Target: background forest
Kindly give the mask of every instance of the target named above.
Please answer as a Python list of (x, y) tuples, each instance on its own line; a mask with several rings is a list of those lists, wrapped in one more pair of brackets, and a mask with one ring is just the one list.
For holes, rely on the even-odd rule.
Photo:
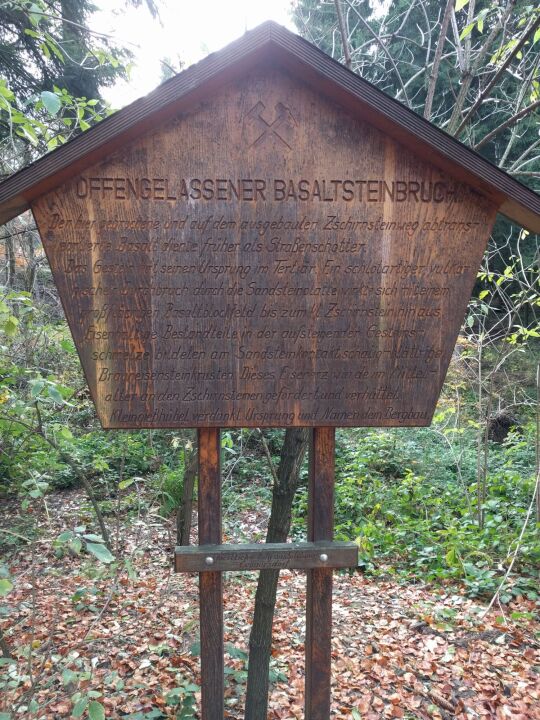
[[(173, 545), (197, 542), (191, 507), (196, 495), (196, 435), (194, 431), (103, 432), (100, 428), (32, 217), (28, 212), (0, 229), (0, 718), (121, 717), (133, 719), (198, 716), (196, 583), (169, 574)], [(402, 598), (411, 627), (457, 659), (464, 646), (453, 638), (493, 632), (494, 654), (532, 662), (540, 644), (538, 629), (540, 546), (540, 251), (538, 238), (499, 217), (488, 248), (432, 426), (424, 429), (346, 429), (337, 433), (336, 539), (358, 542), (361, 568), (338, 579), (336, 593), (345, 608), (358, 591), (385, 617), (396, 596)], [(350, 69), (474, 149), (536, 191), (540, 191), (540, 10), (535, 4), (513, 0), (390, 0), (383, 5), (365, 0), (296, 0), (290, 8), (297, 31)], [(87, 27), (94, 6), (85, 0), (0, 0), (0, 175), (5, 177), (92, 126), (112, 111), (102, 97), (104, 88), (129, 75), (131, 51)], [(229, 542), (305, 539), (307, 432), (298, 429), (226, 431), (222, 435), (224, 518)], [(361, 660), (349, 679), (341, 667), (335, 717), (535, 717), (530, 690), (506, 692), (510, 681), (464, 696), (445, 674), (440, 681), (425, 668), (420, 680), (393, 676), (387, 692), (379, 692), (368, 678), (360, 701)], [(242, 596), (251, 609), (258, 579), (236, 574), (230, 578), (227, 706), (231, 717), (241, 717), (245, 692), (249, 719), (302, 717), (289, 694), (302, 692), (295, 679), (297, 642), (291, 655), (269, 651), (273, 612), (254, 621), (266, 639), (261, 648), (248, 641), (252, 621), (234, 606)], [(368, 657), (385, 644), (358, 639), (338, 610), (336, 636), (355, 639)], [(301, 599), (278, 595), (284, 617), (301, 615)], [(275, 606), (276, 574), (260, 578), (259, 588)], [(290, 632), (274, 619), (274, 636), (290, 642)], [(268, 682), (275, 688), (268, 709), (264, 695)], [(290, 593), (303, 582), (290, 572)], [(159, 2), (146, 1), (158, 22)], [(173, 71), (164, 59), (163, 79)], [(361, 598), (355, 607), (371, 613)], [(534, 672), (525, 681), (538, 686)]]

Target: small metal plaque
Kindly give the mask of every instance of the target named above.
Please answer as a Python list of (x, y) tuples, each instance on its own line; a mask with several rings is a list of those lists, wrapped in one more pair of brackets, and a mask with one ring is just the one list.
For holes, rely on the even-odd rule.
[(343, 568), (356, 567), (358, 563), (358, 546), (351, 542), (342, 542), (320, 541), (321, 542), (291, 543), (243, 544), (231, 545), (210, 545), (177, 547), (175, 553), (175, 572), (204, 572), (245, 571), (267, 569), (286, 569)]

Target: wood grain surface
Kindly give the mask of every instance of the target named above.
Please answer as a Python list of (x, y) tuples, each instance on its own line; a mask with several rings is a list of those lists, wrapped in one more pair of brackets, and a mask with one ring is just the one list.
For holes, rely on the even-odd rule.
[[(222, 720), (224, 716), (224, 656), (223, 621), (223, 599), (222, 576), (220, 572), (207, 572), (199, 574), (200, 627), (201, 659), (201, 702), (202, 720)], [(221, 544), (222, 524), (221, 516), (220, 433), (219, 428), (205, 428), (198, 431), (199, 474), (198, 497), (198, 523), (199, 543), (204, 544)]]
[[(318, 568), (307, 571), (306, 623), (306, 645), (305, 716), (306, 720), (329, 720), (331, 703), (331, 671), (332, 603), (333, 573), (331, 569)], [(310, 452), (310, 466), (308, 490), (308, 540), (313, 542), (322, 541), (331, 541), (333, 536), (334, 516), (335, 446), (335, 429), (326, 427), (313, 428), (312, 442)]]
[(422, 426), (430, 422), (497, 209), (470, 187), (441, 172), (367, 122), (361, 112), (353, 113), (329, 101), (283, 69), (264, 66), (225, 86), (194, 106), (125, 146), (34, 203), (33, 210), (101, 422), (105, 428), (153, 427)]
[(358, 545), (353, 542), (334, 542), (322, 541), (307, 543), (281, 543), (187, 546), (177, 547), (175, 553), (175, 572), (242, 571), (269, 569), (348, 568), (358, 566)]

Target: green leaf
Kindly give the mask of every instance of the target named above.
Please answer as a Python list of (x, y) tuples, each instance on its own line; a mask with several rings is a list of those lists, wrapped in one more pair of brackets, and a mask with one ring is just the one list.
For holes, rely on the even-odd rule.
[(59, 535), (56, 540), (61, 543), (65, 543), (69, 541), (73, 538), (73, 532), (71, 531), (65, 531)]
[(87, 543), (87, 550), (95, 556), (99, 561), (107, 564), (112, 563), (115, 559), (106, 546), (102, 544)]
[(49, 91), (43, 91), (40, 96), (42, 102), (44, 106), (47, 110), (53, 116), (57, 114), (61, 106), (61, 101), (56, 94)]
[(469, 0), (456, 0), (455, 11), (457, 12), (464, 8), (469, 2)]
[(31, 385), (31, 397), (35, 399), (39, 396), (45, 384), (44, 380), (36, 380), (38, 381), (33, 381)]
[(69, 543), (69, 547), (74, 553), (79, 554), (82, 548), (82, 542), (80, 538), (76, 537)]
[(58, 429), (58, 437), (64, 440), (68, 441), (73, 439), (73, 435), (71, 431), (66, 427), (64, 426)]
[(62, 53), (60, 48), (57, 43), (52, 36), (47, 33), (46, 36), (46, 40), (47, 44), (52, 51), (61, 62), (64, 63), (64, 56)]
[(461, 40), (465, 38), (471, 33), (475, 26), (475, 22), (471, 22), (473, 23), (468, 24), (463, 30), (460, 35), (460, 40)]
[(72, 714), (73, 717), (78, 718), (82, 716), (88, 705), (88, 697), (84, 697), (77, 701), (73, 709)]
[(10, 713), (0, 712), (0, 720), (11, 720), (11, 716), (12, 717)]
[(105, 720), (105, 715), (104, 708), (101, 703), (95, 701), (91, 701), (88, 707), (88, 715), (91, 720)]
[(121, 490), (126, 488), (133, 484), (134, 480), (135, 479), (131, 478), (119, 482), (118, 486)]
[(480, 292), (479, 297), (480, 300), (484, 299), (484, 298), (490, 294), (490, 291), (488, 290), (484, 290)]
[(48, 396), (55, 402), (60, 404), (64, 402), (64, 400), (60, 392), (56, 386), (54, 385), (49, 385), (48, 388)]
[(64, 669), (62, 673), (62, 681), (64, 685), (68, 685), (73, 683), (77, 681), (78, 677), (77, 673), (74, 672), (68, 669)]
[[(3, 578), (1, 579), (0, 580), (0, 596), (5, 596), (9, 594), (9, 593), (13, 588), (13, 583), (8, 579)], [(1, 716), (0, 715), (0, 720), (1, 720)]]
[(90, 533), (89, 534), (85, 534), (83, 535), (84, 539), (85, 539), (91, 542), (100, 543), (104, 543), (102, 536), (96, 534)]
[(184, 690), (185, 692), (194, 693), (199, 692), (201, 688), (197, 685), (192, 683), (190, 683), (184, 686)]
[(361, 715), (358, 710), (354, 709), (353, 708), (351, 714), (353, 720), (361, 720)]
[(37, 145), (38, 143), (38, 138), (32, 127), (30, 125), (26, 125), (21, 127), (21, 131), (17, 133), (24, 136), (29, 139), (32, 144)]
[(190, 648), (189, 651), (191, 655), (196, 656), (200, 656), (201, 651), (201, 647), (200, 642), (196, 641), (198, 642), (193, 643)]
[(13, 100), (14, 99), (14, 95), (12, 91), (6, 86), (3, 80), (0, 80), (0, 96), (1, 96), (9, 100)]
[(60, 343), (61, 348), (66, 352), (70, 354), (75, 354), (76, 350), (74, 345), (72, 341), (68, 339), (63, 339)]
[(15, 316), (11, 316), (4, 322), (4, 331), (8, 337), (12, 337), (16, 334), (18, 325), (19, 325), (19, 320)]

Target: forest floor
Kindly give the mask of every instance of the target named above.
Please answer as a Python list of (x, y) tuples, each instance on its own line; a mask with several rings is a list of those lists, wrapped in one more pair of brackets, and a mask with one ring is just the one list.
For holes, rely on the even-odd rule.
[[(82, 494), (74, 491), (50, 495), (47, 499), (49, 518), (38, 541), (8, 554), (15, 587), (6, 599), (11, 612), (0, 624), (16, 662), (0, 667), (0, 689), (3, 675), (10, 685), (0, 695), (0, 718), (70, 718), (75, 694), (93, 692), (105, 708), (107, 718), (193, 717), (177, 714), (181, 698), (200, 699), (193, 685), (199, 683), (197, 577), (172, 574), (173, 526), (152, 515), (127, 520), (116, 528), (121, 539), (121, 562), (106, 569), (87, 554), (57, 557), (50, 542), (67, 528), (91, 523), (91, 515)], [(333, 719), (424, 718), (490, 718), (519, 720), (540, 718), (540, 626), (536, 603), (519, 598), (509, 606), (497, 606), (484, 617), (485, 604), (466, 598), (458, 588), (436, 588), (421, 584), (402, 584), (395, 580), (376, 580), (357, 574), (336, 574), (334, 586), (333, 675)], [(280, 580), (276, 613), (269, 719), (303, 718), (305, 603), (305, 574), (283, 570)], [(256, 583), (255, 573), (228, 573), (225, 580), (226, 709), (227, 718), (242, 718), (248, 642)], [(266, 521), (263, 512), (236, 511), (234, 527), (228, 529), (226, 542), (245, 542), (261, 536)], [(0, 525), (7, 528), (21, 527), (20, 505), (4, 502)], [(26, 711), (32, 698), (40, 711)]]

